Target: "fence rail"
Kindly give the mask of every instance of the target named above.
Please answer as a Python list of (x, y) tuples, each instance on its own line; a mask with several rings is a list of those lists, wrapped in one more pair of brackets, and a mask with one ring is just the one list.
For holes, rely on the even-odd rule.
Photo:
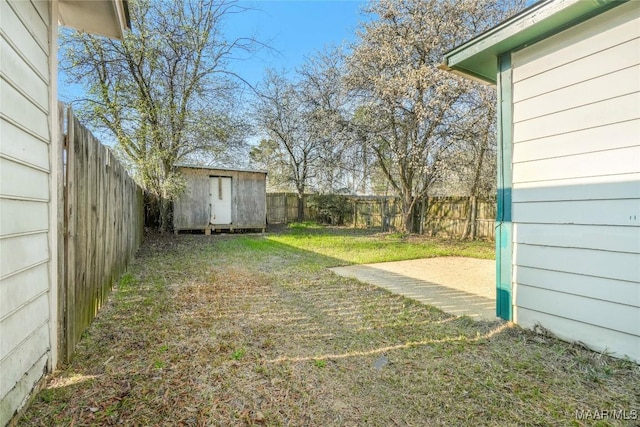
[[(59, 316), (60, 322), (58, 336), (61, 363), (70, 361), (76, 345), (85, 329), (89, 326), (104, 302), (113, 284), (123, 272), (142, 241), (144, 232), (144, 206), (142, 189), (133, 181), (111, 152), (96, 139), (75, 117), (71, 109), (60, 104), (61, 141), (65, 141), (62, 155), (63, 185), (60, 192), (62, 210), (58, 213), (61, 226), (61, 254), (59, 268)], [(65, 109), (66, 114), (67, 131), (64, 135)]]
[[(461, 237), (468, 225), (472, 203), (471, 197), (431, 197), (425, 200), (425, 205), (417, 208), (419, 212), (423, 212), (422, 233), (434, 236)], [(349, 226), (361, 228), (379, 228), (387, 230), (399, 229), (402, 221), (400, 199), (393, 197), (365, 196), (344, 196), (350, 206), (341, 217), (342, 224)], [(293, 193), (268, 193), (267, 198), (267, 220), (269, 224), (279, 224), (295, 222), (297, 218), (298, 197)], [(486, 239), (495, 239), (495, 225), (496, 205), (494, 201), (479, 201), (477, 204), (476, 237)], [(317, 210), (309, 206), (309, 201), (312, 195), (305, 195), (304, 216), (307, 221), (323, 221), (323, 217)]]

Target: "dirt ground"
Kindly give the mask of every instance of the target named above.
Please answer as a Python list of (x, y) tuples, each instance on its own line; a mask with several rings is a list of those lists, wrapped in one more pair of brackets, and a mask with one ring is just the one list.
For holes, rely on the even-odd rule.
[[(278, 241), (268, 236), (157, 236), (148, 238), (91, 327), (84, 334), (71, 363), (53, 374), (20, 421), (20, 426), (496, 426), (633, 425), (640, 410), (640, 368), (633, 362), (617, 359), (498, 321), (478, 321), (456, 316), (360, 281), (339, 277), (327, 268), (345, 264), (335, 256), (320, 255), (312, 245), (333, 250), (337, 244), (320, 235), (300, 234)], [(366, 235), (356, 251), (402, 248), (403, 242), (390, 242), (387, 236)], [(624, 411), (625, 419), (593, 420), (594, 410)], [(353, 231), (332, 230), (345, 236), (344, 246), (354, 242)]]

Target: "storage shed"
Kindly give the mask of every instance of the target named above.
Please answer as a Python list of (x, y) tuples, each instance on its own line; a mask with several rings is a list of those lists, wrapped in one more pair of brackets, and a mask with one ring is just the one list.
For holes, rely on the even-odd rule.
[(214, 168), (182, 165), (178, 169), (187, 184), (184, 192), (174, 203), (173, 222), (175, 234), (182, 230), (203, 230), (207, 234), (216, 230), (234, 230), (257, 229), (264, 231), (266, 224), (266, 171), (236, 169)]
[(599, 0), (553, 0), (538, 2), (526, 10), (446, 54), (441, 67), (473, 79), (498, 85), (498, 152), (497, 312), (499, 316), (530, 328), (540, 325), (563, 339), (582, 342), (593, 349), (640, 361), (640, 2)]

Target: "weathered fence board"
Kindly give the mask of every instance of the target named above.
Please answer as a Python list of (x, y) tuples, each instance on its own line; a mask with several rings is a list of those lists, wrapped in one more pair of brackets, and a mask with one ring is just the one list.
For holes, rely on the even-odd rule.
[[(471, 204), (471, 197), (431, 197), (426, 200), (424, 207), (418, 206), (418, 212), (424, 212), (422, 227), (423, 234), (456, 238), (462, 236), (469, 223)], [(365, 196), (345, 196), (351, 205), (351, 209), (343, 217), (344, 225), (359, 228), (380, 228), (386, 230), (398, 229), (402, 222), (400, 199), (393, 197)], [(267, 220), (269, 224), (279, 224), (297, 221), (297, 211), (298, 199), (296, 194), (290, 193), (268, 193), (267, 198)], [(476, 232), (476, 237), (493, 240), (495, 236), (495, 225), (496, 206), (494, 201), (478, 201), (477, 205)], [(320, 220), (319, 213), (305, 204), (304, 208), (305, 220), (316, 221)], [(308, 201), (311, 195), (307, 195), (304, 201)]]
[[(142, 190), (129, 176), (110, 151), (97, 140), (74, 116), (72, 110), (67, 109), (67, 129), (65, 141), (64, 185), (62, 193), (62, 218), (64, 233), (59, 270), (60, 274), (59, 297), (60, 314), (59, 339), (61, 364), (69, 361), (84, 330), (88, 327), (103, 304), (114, 282), (123, 272), (142, 241), (144, 230), (144, 210)], [(65, 131), (62, 124), (61, 135)]]

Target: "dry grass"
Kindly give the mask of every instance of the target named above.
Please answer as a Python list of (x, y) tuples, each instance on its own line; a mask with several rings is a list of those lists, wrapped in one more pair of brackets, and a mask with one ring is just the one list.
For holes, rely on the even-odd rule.
[[(575, 420), (576, 410), (624, 410), (627, 417), (640, 409), (640, 368), (631, 362), (618, 360), (502, 323), (477, 323), (465, 318), (453, 318), (440, 311), (359, 282), (335, 276), (324, 267), (344, 262), (259, 236), (150, 236), (108, 303), (80, 343), (73, 363), (53, 376), (22, 419), (20, 425), (128, 425), (222, 426), (267, 425), (271, 426), (518, 425), (594, 425), (594, 420)], [(597, 425), (633, 425), (638, 421), (606, 420)]]

